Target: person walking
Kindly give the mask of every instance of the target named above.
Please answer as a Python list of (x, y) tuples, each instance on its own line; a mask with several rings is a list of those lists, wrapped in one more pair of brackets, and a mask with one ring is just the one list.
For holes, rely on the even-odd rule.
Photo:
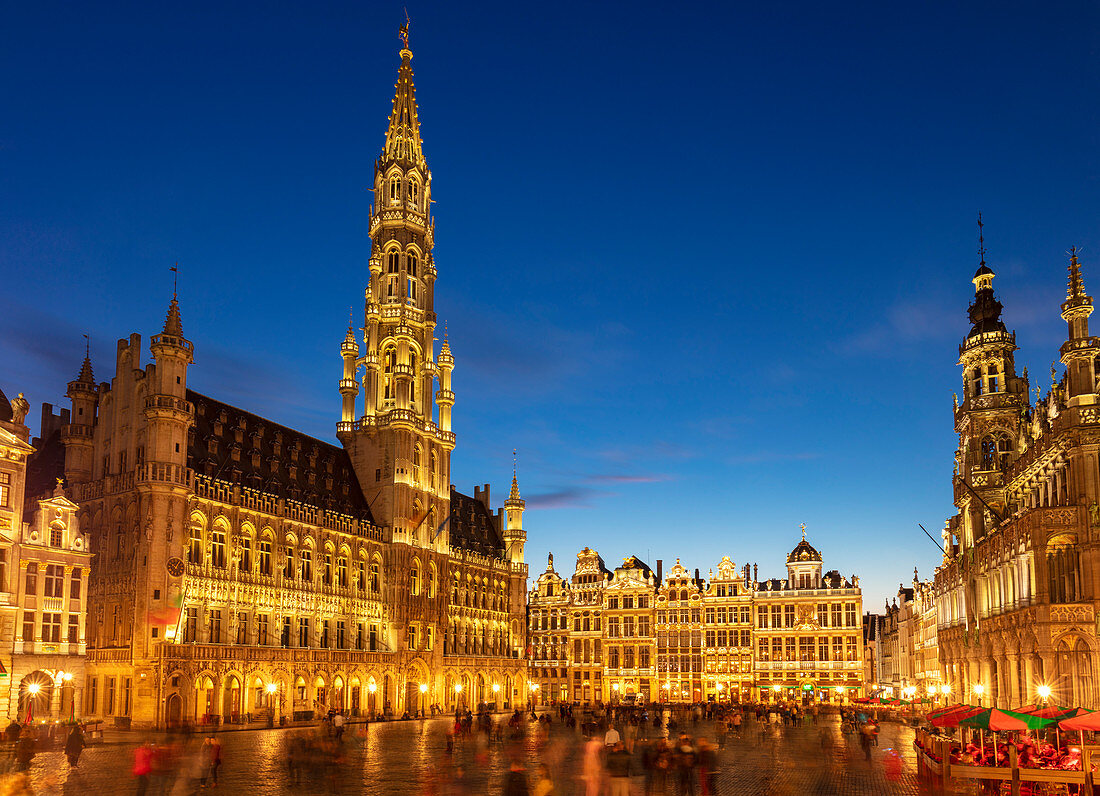
[(608, 778), (608, 796), (629, 796), (630, 792), (631, 761), (631, 755), (621, 742), (617, 742), (607, 755), (606, 763)]
[(697, 752), (689, 737), (685, 734), (681, 734), (676, 750), (676, 759), (679, 782), (679, 790), (680, 796), (695, 796), (696, 792), (695, 785), (695, 770), (697, 763)]
[(556, 792), (554, 782), (550, 774), (549, 767), (545, 764), (540, 764), (538, 774), (538, 779), (535, 785), (532, 796), (556, 796)]
[(341, 740), (344, 732), (346, 722), (346, 718), (342, 712), (339, 712), (334, 715), (332, 722), (333, 722), (334, 734), (337, 741)]
[(152, 764), (154, 752), (154, 747), (146, 740), (133, 751), (133, 759), (132, 774), (137, 780), (136, 796), (145, 796), (148, 788), (149, 780), (152, 770)]
[(701, 786), (701, 793), (705, 796), (717, 796), (717, 766), (718, 760), (715, 747), (705, 739), (700, 739), (698, 746), (698, 753), (699, 775)]
[(602, 769), (601, 758), (604, 748), (603, 742), (596, 737), (592, 737), (585, 743), (582, 770), (582, 777), (586, 785), (585, 790), (586, 796), (599, 796), (602, 780)]
[(86, 741), (80, 725), (74, 724), (65, 743), (64, 749), (70, 768), (76, 768), (83, 750), (86, 746)]

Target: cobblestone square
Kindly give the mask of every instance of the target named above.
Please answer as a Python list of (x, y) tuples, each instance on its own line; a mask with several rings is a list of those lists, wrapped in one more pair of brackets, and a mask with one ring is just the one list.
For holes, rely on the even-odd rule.
[[(555, 723), (548, 739), (540, 739), (530, 723), (518, 741), (488, 742), (477, 736), (456, 741), (453, 752), (447, 753), (448, 719), (371, 724), (364, 738), (359, 725), (348, 725), (337, 766), (314, 770), (307, 766), (300, 782), (294, 782), (288, 762), (292, 743), (320, 732), (314, 728), (222, 732), (223, 758), (217, 787), (198, 788), (198, 782), (187, 777), (189, 761), (201, 737), (194, 740), (176, 775), (150, 781), (148, 794), (235, 793), (262, 794), (502, 794), (505, 774), (514, 755), (524, 762), (532, 787), (539, 763), (547, 763), (554, 775), (558, 796), (585, 794), (585, 784), (580, 777), (583, 735)], [(916, 777), (911, 728), (885, 722), (870, 763), (866, 762), (854, 736), (843, 737), (835, 716), (822, 717), (820, 725), (781, 727), (761, 738), (758, 723), (747, 721), (740, 738), (732, 735), (719, 754), (718, 793), (724, 795), (775, 794), (899, 795), (931, 792)], [(95, 794), (137, 794), (139, 784), (131, 774), (133, 750), (142, 737), (135, 731), (132, 740), (89, 747), (73, 772), (59, 751), (37, 754), (30, 771), (34, 793)], [(714, 738), (711, 722), (678, 726), (692, 736)], [(637, 775), (632, 778), (631, 793), (645, 793), (638, 748), (634, 754)], [(883, 762), (896, 751), (901, 760), (901, 773), (889, 776)]]

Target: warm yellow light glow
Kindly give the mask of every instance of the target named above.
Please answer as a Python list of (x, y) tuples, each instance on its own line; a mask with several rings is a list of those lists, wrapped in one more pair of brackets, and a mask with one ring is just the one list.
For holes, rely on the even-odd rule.
[(1037, 687), (1037, 693), (1041, 699), (1045, 700), (1049, 698), (1051, 694), (1051, 688), (1047, 685), (1044, 684)]
[(719, 692), (723, 691), (725, 687), (724, 683), (719, 682), (716, 687)]
[(973, 690), (979, 697), (983, 695), (985, 690), (984, 685), (980, 683), (975, 684)]
[(62, 680), (65, 682), (70, 682), (73, 678), (73, 674), (65, 671), (62, 675)]
[(494, 693), (498, 693), (500, 689), (500, 685), (496, 683), (495, 682), (492, 686), (492, 689)]
[(842, 686), (836, 686), (835, 689), (834, 689), (836, 693), (843, 693), (843, 689), (844, 690)]
[(371, 681), (368, 685), (368, 691), (372, 694), (376, 692), (377, 688), (377, 687), (376, 683), (372, 682)]
[(276, 683), (273, 682), (266, 685), (265, 689), (268, 694), (273, 694), (279, 689)]
[(929, 695), (934, 695), (936, 694), (938, 690), (937, 686), (933, 684), (929, 686), (928, 691)]
[(663, 683), (661, 687), (666, 690), (667, 690), (670, 688), (670, 684), (666, 682), (667, 683)]
[(772, 690), (777, 693), (781, 691), (782, 690), (782, 686), (778, 684), (776, 684), (772, 686)]
[(616, 692), (620, 690), (620, 686), (618, 683), (614, 683), (613, 685), (612, 683), (612, 689)]
[(462, 689), (462, 685), (460, 683), (456, 683), (454, 687), (455, 693), (461, 693)]
[(40, 690), (40, 685), (37, 683), (32, 683), (28, 685), (28, 692), (32, 695), (37, 695)]
[(427, 684), (420, 684), (419, 689), (422, 694), (427, 692), (428, 688)]
[(945, 696), (950, 694), (952, 690), (950, 684), (946, 684), (942, 686), (941, 691)]

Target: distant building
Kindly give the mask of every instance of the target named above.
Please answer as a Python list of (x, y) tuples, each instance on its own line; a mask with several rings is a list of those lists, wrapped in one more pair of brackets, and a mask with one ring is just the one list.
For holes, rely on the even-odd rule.
[(36, 450), (28, 441), (29, 431), (23, 421), (30, 406), (21, 393), (11, 402), (0, 391), (0, 619), (0, 707), (10, 721), (62, 720), (82, 717), (81, 697), (85, 686), (85, 627), (91, 557), (89, 538), (76, 518), (78, 506), (66, 497), (59, 484), (34, 501), (26, 493), (36, 479), (28, 470), (28, 459)]

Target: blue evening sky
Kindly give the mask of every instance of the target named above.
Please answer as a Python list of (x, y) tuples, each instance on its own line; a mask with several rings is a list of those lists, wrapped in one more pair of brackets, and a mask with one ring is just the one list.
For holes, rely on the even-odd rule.
[[(937, 536), (951, 507), (951, 394), (960, 383), (956, 360), (977, 264), (976, 212), (982, 210), (996, 289), (1021, 346), (1017, 361), (1044, 389), (1065, 328), (1058, 315), (1069, 245), (1082, 247), (1088, 288), (1100, 292), (1099, 6), (1095, 3), (431, 3), (408, 0), (421, 122), (437, 200), (437, 311), (448, 323), (457, 364), (453, 480), (464, 492), (487, 480), (503, 500), (517, 447), (533, 573), (553, 550), (560, 571), (571, 572), (576, 550), (592, 544), (611, 567), (629, 554), (708, 570), (725, 554), (777, 577), (804, 521), (828, 568), (861, 575), (870, 609), (939, 559), (917, 522)], [(329, 440), (340, 408), (338, 345), (367, 278), (369, 188), (395, 83), (401, 3), (7, 3), (0, 32), (0, 385), (38, 402), (64, 403), (65, 382), (76, 376), (88, 331), (98, 380), (111, 377), (116, 338), (158, 332), (172, 287), (168, 266), (179, 260), (184, 328), (196, 347), (192, 387)]]

